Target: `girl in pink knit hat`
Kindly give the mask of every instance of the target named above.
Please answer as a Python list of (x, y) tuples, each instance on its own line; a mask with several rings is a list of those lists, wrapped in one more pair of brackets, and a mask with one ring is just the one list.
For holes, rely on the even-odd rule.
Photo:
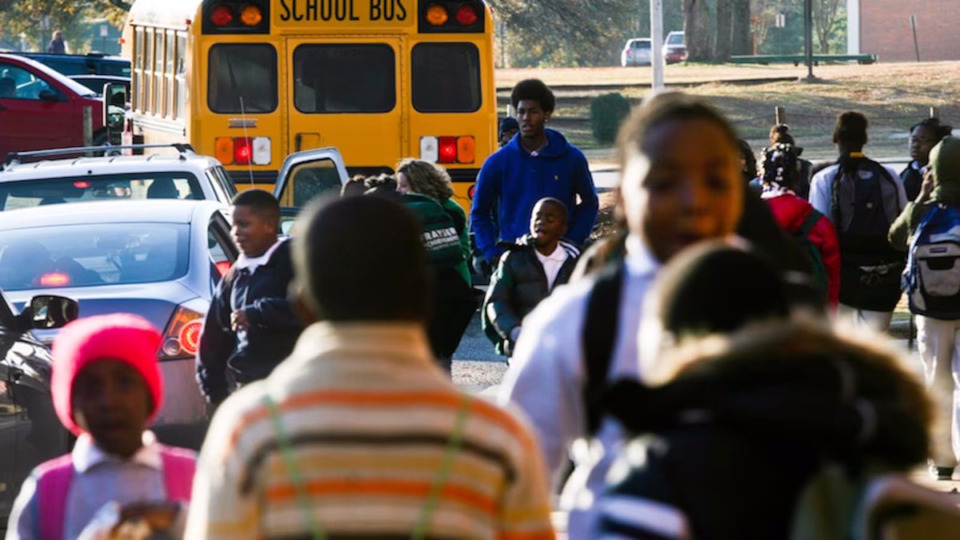
[(135, 315), (115, 314), (81, 319), (64, 327), (54, 342), (51, 392), (56, 412), (64, 426), (79, 437), (71, 453), (40, 465), (23, 484), (8, 523), (7, 539), (61, 540), (78, 538), (94, 517), (107, 505), (120, 509), (115, 529), (137, 523), (141, 529), (156, 532), (182, 527), (183, 506), (189, 501), (196, 457), (192, 452), (160, 445), (146, 427), (162, 405), (163, 385), (156, 355), (162, 338), (149, 321)]

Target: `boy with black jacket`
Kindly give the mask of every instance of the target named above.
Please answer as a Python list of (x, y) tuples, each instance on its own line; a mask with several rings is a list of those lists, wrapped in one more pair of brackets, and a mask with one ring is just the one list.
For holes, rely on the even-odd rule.
[(233, 198), (233, 225), (231, 233), (241, 252), (240, 256), (219, 284), (208, 312), (201, 335), (197, 367), (197, 377), (202, 392), (209, 402), (217, 404), (240, 386), (266, 377), (292, 350), (302, 328), (287, 299), (287, 291), (293, 275), (289, 243), (286, 239), (278, 239), (280, 209), (278, 201), (268, 192), (261, 190), (247, 190)]
[(491, 280), (483, 307), (482, 323), (486, 334), (494, 343), (499, 354), (510, 356), (520, 332), (523, 318), (535, 308), (555, 287), (568, 281), (576, 265), (580, 251), (569, 243), (560, 241), (568, 229), (568, 210), (562, 202), (554, 198), (543, 198), (535, 204), (530, 224), (530, 234), (521, 238), (515, 243), (506, 247), (507, 252), (500, 260), (498, 267)]

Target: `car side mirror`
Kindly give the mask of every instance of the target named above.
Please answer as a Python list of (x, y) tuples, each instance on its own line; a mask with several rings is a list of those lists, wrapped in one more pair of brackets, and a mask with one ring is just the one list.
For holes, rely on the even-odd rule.
[(127, 94), (126, 87), (122, 84), (108, 83), (104, 85), (102, 94), (103, 102), (103, 125), (112, 131), (122, 131), (125, 117), (125, 109), (127, 101)]
[(34, 329), (53, 329), (60, 328), (78, 318), (79, 310), (79, 305), (77, 301), (66, 297), (51, 295), (39, 295), (30, 299), (29, 305), (25, 306), (23, 310), (18, 317), (20, 330), (24, 332)]
[(50, 89), (46, 89), (39, 92), (38, 97), (41, 101), (54, 102), (60, 101), (60, 97), (58, 93)]

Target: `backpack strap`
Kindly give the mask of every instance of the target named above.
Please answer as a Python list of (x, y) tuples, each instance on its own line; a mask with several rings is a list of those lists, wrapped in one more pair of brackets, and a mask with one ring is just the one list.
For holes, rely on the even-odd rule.
[(603, 393), (607, 386), (607, 380), (617, 335), (617, 323), (621, 293), (625, 271), (625, 266), (622, 261), (602, 269), (598, 274), (588, 300), (582, 336), (585, 363), (584, 370), (583, 399), (586, 416), (586, 434), (592, 438), (599, 430), (603, 416), (601, 401)]
[(62, 540), (64, 536), (65, 517), (67, 498), (74, 471), (71, 453), (60, 457), (41, 464), (37, 469), (37, 503), (34, 507), (36, 511), (33, 521), (38, 530), (38, 539), (43, 540)]
[(800, 224), (792, 232), (805, 236), (809, 236), (812, 230), (817, 224), (822, 216), (822, 214), (815, 209), (811, 208), (811, 210)]
[(161, 446), (160, 451), (163, 469), (164, 482), (167, 501), (187, 502), (191, 500), (192, 487), (196, 466), (196, 458), (194, 453), (184, 449)]

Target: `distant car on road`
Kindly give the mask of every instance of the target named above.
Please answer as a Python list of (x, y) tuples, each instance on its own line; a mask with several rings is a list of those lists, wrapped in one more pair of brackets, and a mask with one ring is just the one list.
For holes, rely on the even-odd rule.
[(650, 65), (652, 61), (652, 41), (648, 38), (637, 38), (628, 40), (621, 52), (621, 67)]
[(103, 119), (103, 101), (97, 94), (81, 84), (36, 61), (16, 55), (0, 54), (0, 160), (9, 152), (80, 146), (84, 144), (84, 119), (85, 109), (89, 108), (92, 142), (98, 145), (106, 143), (108, 138)]
[(79, 75), (101, 75), (131, 77), (131, 64), (129, 60), (118, 56), (111, 56), (100, 53), (90, 53), (82, 55), (42, 53), (36, 52), (14, 52), (13, 54), (32, 59), (48, 66), (66, 76)]
[[(157, 417), (156, 431), (161, 440), (194, 446), (200, 443), (206, 420), (206, 405), (195, 380), (195, 361), (202, 323), (217, 284), (238, 255), (221, 203), (210, 201), (185, 201), (155, 200), (120, 203), (92, 202), (0, 212), (0, 286), (15, 306), (22, 307), (33, 296), (50, 293), (78, 299), (80, 317), (120, 312), (141, 314), (162, 332), (164, 339), (158, 355), (166, 388), (166, 400)], [(43, 343), (52, 342), (57, 330), (34, 332)]]
[(76, 301), (44, 295), (33, 298), (27, 304), (33, 307), (28, 312), (17, 315), (0, 293), (0, 453), (3, 457), (0, 464), (0, 524), (6, 525), (13, 503), (22, 483), (34, 467), (47, 460), (68, 453), (70, 436), (55, 414), (50, 393), (51, 359), (48, 349), (29, 332), (33, 328), (50, 328), (62, 326), (76, 317)]
[[(213, 200), (227, 207), (237, 191), (221, 164), (214, 158), (196, 154), (186, 145), (170, 145), (171, 154), (155, 154), (148, 156), (111, 156), (45, 160), (32, 163), (20, 163), (15, 160), (0, 171), (0, 211), (48, 205), (109, 200), (174, 199)], [(51, 152), (10, 156), (25, 160), (56, 156)], [(104, 151), (102, 146), (92, 150)]]
[(666, 64), (678, 63), (686, 60), (686, 56), (685, 35), (683, 31), (673, 31), (668, 34), (663, 45), (663, 53)]

